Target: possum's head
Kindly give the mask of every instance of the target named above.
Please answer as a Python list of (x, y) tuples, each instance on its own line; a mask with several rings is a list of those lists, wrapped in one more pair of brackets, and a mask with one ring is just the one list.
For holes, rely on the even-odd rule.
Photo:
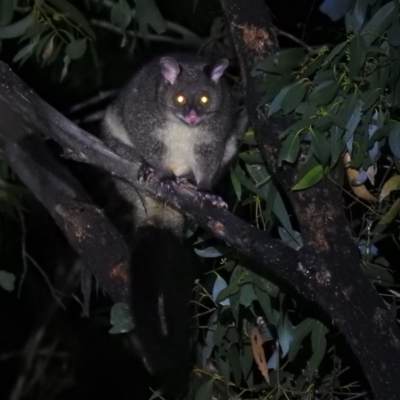
[(164, 109), (167, 117), (176, 118), (189, 125), (196, 125), (211, 117), (220, 110), (223, 101), (226, 101), (226, 88), (225, 83), (221, 78), (229, 63), (227, 59), (222, 59), (215, 63), (211, 64), (204, 61), (200, 62), (196, 59), (193, 61), (176, 59), (172, 57), (164, 57), (160, 59), (160, 72), (163, 83), (160, 88), (159, 93), (160, 106)]

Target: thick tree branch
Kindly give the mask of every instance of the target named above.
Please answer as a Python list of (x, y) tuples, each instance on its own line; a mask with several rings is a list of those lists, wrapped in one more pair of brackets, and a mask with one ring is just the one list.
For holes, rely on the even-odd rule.
[(330, 181), (323, 182), (305, 191), (292, 192), (286, 188), (292, 187), (298, 177), (298, 169), (290, 166), (278, 169), (277, 162), (282, 134), (291, 122), (286, 118), (281, 119), (267, 118), (268, 106), (259, 107), (263, 95), (257, 89), (266, 74), (253, 77), (251, 73), (258, 61), (279, 49), (266, 5), (263, 0), (254, 0), (250, 8), (247, 0), (221, 0), (238, 54), (245, 84), (247, 108), (263, 158), (292, 202), (301, 230), (304, 246), (299, 252), (298, 270), (302, 273), (301, 281), (307, 280), (307, 288), (303, 291), (298, 284), (297, 277), (293, 276), (295, 287), (307, 298), (316, 301), (329, 315), (344, 334), (361, 363), (377, 398), (395, 400), (400, 392), (400, 339), (400, 332), (388, 309), (362, 270), (362, 263), (340, 200), (340, 194)]
[[(33, 177), (20, 171), (25, 168), (33, 171), (36, 167), (26, 158), (25, 166), (21, 167), (13, 154), (11, 143), (18, 147), (22, 143), (27, 141), (27, 135), (42, 133), (58, 142), (64, 149), (66, 156), (78, 161), (98, 166), (129, 182), (140, 190), (154, 196), (156, 192), (156, 182), (141, 187), (137, 181), (137, 172), (139, 165), (123, 160), (103, 145), (101, 141), (79, 128), (45, 102), (23, 83), (5, 64), (0, 62), (0, 87), (4, 88), (0, 93), (0, 130), (3, 136), (2, 142), (5, 156), (12, 168), (20, 170), (19, 176), (33, 191), (49, 210), (53, 216), (56, 212), (55, 207), (60, 201), (62, 193), (69, 193), (69, 198), (80, 199), (83, 192), (70, 178), (63, 181), (63, 190), (59, 192), (51, 189), (60, 185), (55, 176), (48, 176), (50, 184), (45, 185), (50, 202), (42, 197), (43, 185), (31, 184)], [(261, 231), (224, 210), (213, 206), (210, 202), (201, 200), (199, 196), (189, 190), (176, 189), (167, 201), (170, 205), (192, 217), (199, 225), (211, 231), (238, 251), (256, 261), (254, 270), (263, 275), (272, 273), (289, 282), (296, 276), (296, 252), (284, 245), (281, 241), (270, 238), (265, 232)], [(104, 221), (99, 219), (97, 223), (91, 223), (89, 227), (81, 222), (81, 226), (86, 226), (86, 234), (95, 240), (97, 231)], [(70, 238), (71, 243), (81, 255), (87, 251), (86, 257), (90, 258), (90, 250), (79, 247), (79, 243)], [(105, 235), (98, 241), (105, 247), (110, 246), (114, 239), (108, 237), (104, 231)], [(67, 214), (57, 213), (56, 220), (62, 228), (69, 221), (57, 219)], [(82, 218), (86, 218), (87, 206), (80, 209)], [(46, 168), (41, 168), (41, 173), (46, 176)], [(85, 199), (86, 205), (91, 204)], [(62, 209), (67, 208), (63, 204)]]

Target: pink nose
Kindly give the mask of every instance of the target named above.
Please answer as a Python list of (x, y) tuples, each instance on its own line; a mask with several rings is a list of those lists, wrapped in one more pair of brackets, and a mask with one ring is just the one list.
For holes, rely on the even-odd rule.
[(199, 120), (200, 119), (196, 112), (192, 110), (186, 118), (186, 121), (190, 124), (196, 124)]

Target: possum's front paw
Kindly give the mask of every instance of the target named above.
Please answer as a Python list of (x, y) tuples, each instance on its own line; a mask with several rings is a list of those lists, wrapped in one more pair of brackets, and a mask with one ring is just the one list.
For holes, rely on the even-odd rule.
[(197, 191), (198, 195), (201, 199), (205, 199), (212, 202), (212, 204), (218, 207), (227, 209), (228, 207), (227, 203), (219, 196), (212, 193), (201, 191)]
[(143, 184), (143, 183), (151, 181), (156, 175), (154, 169), (152, 168), (148, 165), (143, 163), (140, 167), (138, 171), (138, 179), (139, 183)]

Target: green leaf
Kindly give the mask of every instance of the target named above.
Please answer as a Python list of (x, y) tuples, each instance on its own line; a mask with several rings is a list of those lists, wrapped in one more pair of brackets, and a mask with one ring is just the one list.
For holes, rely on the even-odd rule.
[(279, 153), (278, 165), (282, 165), (282, 161), (286, 161), (290, 163), (295, 163), (297, 159), (300, 149), (300, 142), (299, 137), (297, 133), (292, 132), (288, 137), (284, 140), (283, 145)]
[(290, 247), (297, 251), (298, 250), (303, 246), (303, 241), (302, 237), (300, 233), (293, 230), (290, 233), (285, 229), (281, 227), (278, 227), (278, 231), (281, 238), (283, 242), (284, 242)]
[(396, 157), (400, 159), (400, 123), (395, 123), (392, 127), (389, 134), (389, 146), (392, 152)]
[(211, 379), (210, 379), (201, 386), (198, 390), (195, 397), (195, 400), (211, 400), (213, 391), (213, 387), (214, 381)]
[(6, 271), (2, 270), (0, 270), (0, 287), (7, 291), (13, 291), (15, 287), (15, 275)]
[(356, 1), (352, 12), (354, 25), (356, 31), (359, 31), (360, 29), (363, 25), (365, 21), (366, 12), (368, 7), (368, 2), (366, 1)]
[(240, 295), (239, 300), (240, 304), (241, 304), (247, 308), (251, 305), (253, 301), (257, 300), (257, 297), (252, 284), (248, 284), (242, 285), (240, 288)]
[(300, 80), (289, 86), (290, 87), (282, 101), (281, 105), (284, 115), (294, 110), (303, 99), (306, 93), (306, 85), (304, 80)]
[(330, 53), (324, 61), (322, 65), (323, 66), (325, 66), (329, 64), (336, 56), (341, 55), (344, 49), (347, 44), (348, 43), (344, 42), (339, 44), (330, 52)]
[(31, 55), (32, 52), (36, 45), (35, 43), (29, 43), (29, 44), (20, 49), (13, 59), (13, 62), (16, 62), (20, 60), (27, 55)]
[(315, 156), (321, 164), (321, 165), (325, 165), (327, 162), (330, 156), (331, 149), (328, 141), (323, 133), (319, 133), (317, 132), (312, 134), (311, 144), (311, 148)]
[(26, 31), (36, 20), (33, 14), (30, 14), (25, 17), (17, 22), (13, 24), (2, 27), (0, 27), (0, 39), (9, 39), (19, 37), (23, 35)]
[(397, 199), (393, 205), (391, 207), (387, 213), (383, 216), (379, 222), (380, 225), (387, 225), (389, 224), (396, 218), (400, 211), (400, 199)]
[(318, 368), (322, 360), (325, 355), (326, 349), (326, 340), (325, 335), (329, 332), (328, 328), (318, 321), (314, 325), (312, 330), (311, 341), (313, 354), (309, 362), (307, 373), (310, 380)]
[(330, 80), (322, 83), (315, 88), (310, 94), (309, 99), (310, 104), (318, 106), (319, 105), (324, 105), (330, 102), (334, 97), (339, 89), (340, 85), (340, 81), (336, 82), (332, 80)]
[(321, 65), (324, 60), (324, 56), (323, 54), (319, 54), (311, 61), (307, 61), (307, 66), (303, 72), (299, 77), (301, 79), (308, 77), (313, 74), (314, 74), (316, 70), (320, 68)]
[(161, 34), (165, 32), (166, 28), (166, 24), (154, 0), (135, 0), (136, 6), (136, 16), (140, 27), (140, 31), (145, 32), (147, 24), (153, 28), (157, 34)]
[(231, 350), (229, 356), (229, 362), (231, 366), (232, 372), (234, 379), (234, 383), (239, 387), (241, 383), (242, 373), (240, 358), (238, 347), (237, 345), (233, 345), (232, 347), (231, 345)]
[(0, 0), (0, 27), (3, 26), (8, 25), (12, 20), (14, 9), (14, 0)]
[(247, 344), (243, 343), (242, 350), (241, 354), (240, 355), (241, 366), (244, 378), (247, 379), (247, 378), (252, 370), (253, 362), (254, 358), (252, 348), (250, 344)]
[(130, 313), (130, 309), (128, 304), (124, 303), (115, 303), (111, 309), (111, 316), (110, 321), (113, 326), (108, 332), (112, 334), (124, 333), (129, 331), (134, 328), (132, 317)]
[(61, 74), (60, 80), (62, 81), (64, 79), (68, 72), (69, 65), (71, 60), (69, 56), (67, 55), (65, 55), (63, 59), (64, 65)]
[(349, 47), (350, 59), (348, 64), (349, 74), (349, 79), (352, 80), (357, 76), (361, 68), (364, 64), (366, 57), (366, 45), (364, 41), (363, 37), (356, 32), (354, 35)]
[(386, 197), (393, 191), (395, 191), (400, 190), (400, 175), (394, 175), (396, 176), (392, 176), (387, 182), (386, 181), (381, 191), (380, 196), (380, 201), (381, 201)]
[(240, 183), (236, 175), (234, 170), (231, 168), (230, 172), (231, 182), (238, 200), (240, 201), (241, 200), (242, 192), (242, 188)]
[(398, 20), (396, 18), (393, 23), (390, 29), (389, 28), (388, 39), (391, 45), (395, 47), (399, 47), (400, 45), (400, 24)]
[(293, 341), (294, 333), (295, 330), (291, 324), (291, 323), (287, 315), (285, 315), (285, 317), (280, 319), (277, 329), (278, 333), (278, 339), (281, 349), (282, 353), (282, 357), (285, 357), (289, 350), (291, 342)]
[(266, 94), (262, 99), (260, 103), (262, 105), (270, 101), (275, 98), (282, 89), (284, 87), (290, 83), (293, 78), (292, 73), (286, 73), (281, 76), (279, 75), (272, 75), (268, 76), (266, 80), (260, 85), (258, 89), (261, 93), (265, 92)]
[(331, 161), (331, 167), (335, 166), (338, 161), (344, 150), (344, 144), (342, 139), (343, 135), (343, 130), (339, 129), (336, 125), (331, 129), (330, 134), (330, 139)]
[(71, 60), (78, 59), (82, 57), (85, 54), (87, 46), (87, 40), (85, 39), (79, 39), (69, 44), (68, 45), (65, 50), (66, 54), (70, 57)]
[(380, 86), (379, 88), (372, 88), (366, 91), (361, 93), (361, 99), (363, 103), (362, 109), (360, 109), (364, 112), (370, 109), (376, 102), (383, 92), (383, 90)]
[(302, 342), (304, 339), (312, 330), (317, 321), (308, 317), (307, 319), (303, 321), (294, 328), (293, 340), (290, 344), (288, 359), (289, 361), (293, 361), (299, 350)]
[(77, 26), (82, 28), (85, 33), (93, 39), (95, 39), (95, 34), (91, 28), (87, 20), (80, 11), (67, 0), (47, 0), (51, 3), (57, 7), (60, 11), (64, 13), (65, 16), (73, 21)]
[(322, 165), (318, 164), (308, 171), (304, 177), (300, 179), (298, 183), (294, 185), (292, 189), (293, 191), (298, 190), (302, 190), (312, 186), (319, 182), (324, 176), (324, 169)]
[(112, 6), (110, 18), (112, 23), (118, 26), (122, 29), (125, 30), (129, 25), (132, 19), (132, 11), (127, 1), (125, 0), (120, 0)]
[(291, 71), (301, 66), (305, 60), (305, 51), (300, 48), (295, 48), (293, 49), (283, 50), (277, 53), (273, 54), (269, 56), (265, 59), (260, 62), (255, 68), (256, 70), (260, 70), (268, 72), (278, 73), (282, 73), (286, 72)]
[(364, 38), (366, 45), (369, 46), (385, 32), (391, 24), (397, 17), (395, 1), (391, 1), (383, 6), (379, 11), (375, 13), (371, 20), (367, 23), (361, 32)]
[(242, 160), (247, 164), (264, 164), (264, 161), (262, 157), (257, 149), (252, 149), (252, 150), (244, 152), (238, 154), (238, 158)]
[(268, 117), (269, 117), (273, 114), (281, 109), (281, 105), (282, 101), (290, 90), (290, 86), (285, 86), (274, 99), (271, 104), (268, 111)]
[(293, 230), (287, 210), (281, 196), (279, 192), (277, 192), (275, 196), (273, 207), (273, 211), (276, 216), (279, 220), (282, 225), (288, 232), (292, 232)]

